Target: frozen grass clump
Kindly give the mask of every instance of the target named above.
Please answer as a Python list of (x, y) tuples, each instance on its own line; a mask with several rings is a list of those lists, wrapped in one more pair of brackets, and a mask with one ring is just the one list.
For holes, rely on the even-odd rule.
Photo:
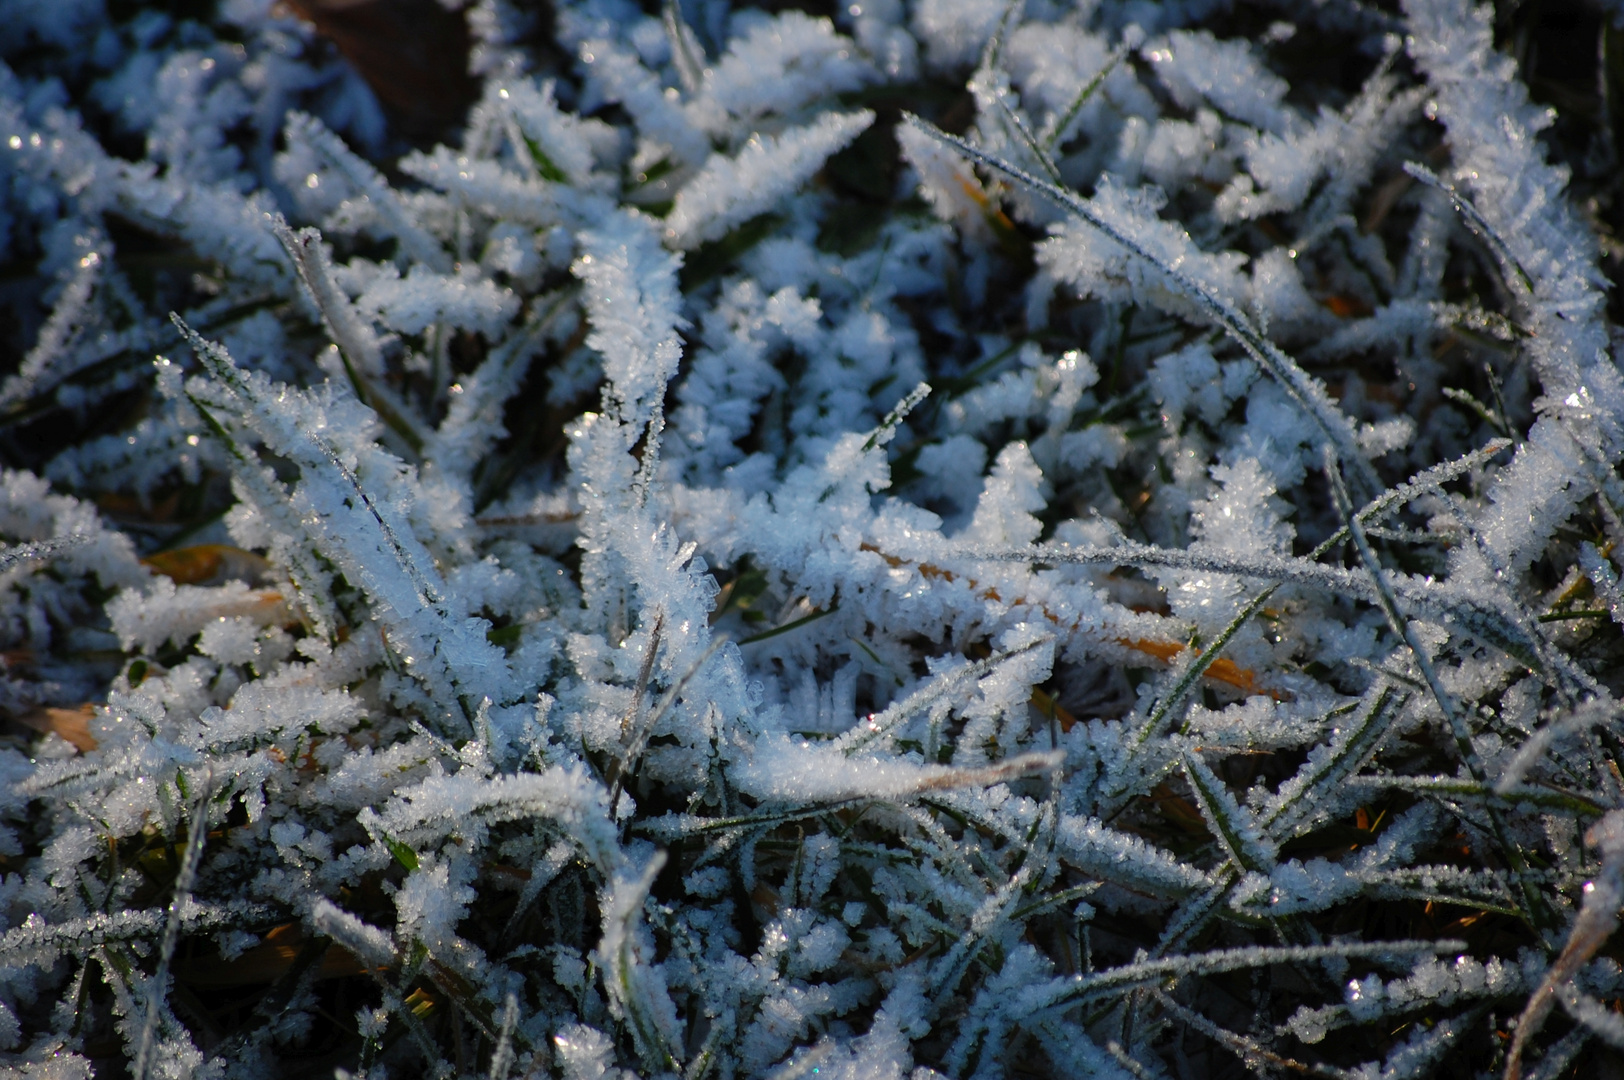
[(1270, 5), (877, 0), (836, 10), (559, 0), (546, 18), (501, 0), (463, 9), (479, 95), (459, 129), (411, 145), (332, 44), (276, 4), (237, 0), (216, 7), (16, 4), (0, 35), (0, 210), (13, 357), (0, 377), (0, 710), (0, 1051), (16, 1077), (905, 1077), (1562, 1076), (1619, 1065), (1624, 972), (1613, 936), (1624, 901), (1624, 478), (1624, 396), (1606, 274), (1617, 265), (1613, 129), (1579, 130), (1536, 101), (1471, 0)]

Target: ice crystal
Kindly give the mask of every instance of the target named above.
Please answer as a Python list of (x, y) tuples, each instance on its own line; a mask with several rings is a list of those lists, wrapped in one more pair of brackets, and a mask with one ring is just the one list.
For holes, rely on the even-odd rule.
[(1620, 1046), (1620, 969), (1608, 949), (1624, 894), (1624, 782), (1620, 779), (1624, 398), (1605, 286), (1616, 255), (1614, 135), (1537, 104), (1488, 9), (1466, 0), (1273, 4), (1267, 16), (1218, 1), (865, 0), (828, 13), (702, 0), (445, 4), (472, 77), (456, 129), (424, 134), (403, 111), (430, 95), (370, 49), (413, 5), (110, 5), (13, 3), (0, 30), (0, 249), (9, 261), (0, 432), (0, 1066), (15, 1077), (522, 1076), (922, 1080), (1039, 1075), (1553, 1076)]

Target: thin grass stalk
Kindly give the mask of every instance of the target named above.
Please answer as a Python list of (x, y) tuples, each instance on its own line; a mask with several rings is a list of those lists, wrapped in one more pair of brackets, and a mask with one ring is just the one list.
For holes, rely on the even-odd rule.
[(1253, 1040), (1221, 1027), (1194, 1010), (1185, 1007), (1159, 987), (1152, 987), (1150, 993), (1167, 1012), (1235, 1054), (1250, 1068), (1258, 1071), (1263, 1064), (1329, 1080), (1360, 1080), (1368, 1074), (1355, 1072), (1320, 1063), (1304, 1062), (1275, 1053)]
[(518, 1016), (518, 999), (511, 990), (505, 997), (504, 1006), (497, 1042), (493, 1051), (489, 1073), (490, 1080), (507, 1080), (511, 1068), (513, 1056), (513, 1035)]
[(208, 809), (213, 787), (213, 777), (211, 769), (206, 771), (190, 822), (187, 840), (177, 875), (155, 970), (148, 982), (147, 1002), (137, 1050), (131, 1069), (132, 1080), (146, 1080), (161, 1013), (165, 1007), (170, 965), (179, 940), (184, 912), (188, 905), (206, 835)]
[[(1412, 625), (1401, 613), (1387, 577), (1352, 509), (1334, 457), (1327, 453), (1325, 468), (1338, 509), (1342, 513), (1361, 559), (1374, 583), (1390, 628), (1409, 648), (1434, 698), (1442, 711), (1461, 759), (1477, 784), (1487, 786), (1483, 764), (1471, 740), (1471, 736), (1450, 695), (1440, 680), (1429, 653), (1416, 634)], [(1521, 851), (1510, 838), (1498, 809), (1487, 802), (1485, 808), (1497, 847), (1518, 881), (1522, 894), (1522, 917), (1537, 929), (1550, 923), (1549, 914), (1528, 876), (1528, 867)]]
[(1359, 446), (1351, 424), (1318, 385), (1295, 362), (1257, 330), (1238, 310), (1176, 267), (1163, 262), (1148, 249), (1100, 217), (1083, 199), (1069, 191), (1035, 176), (909, 113), (903, 121), (981, 164), (1041, 194), (1096, 229), (1134, 255), (1156, 267), (1189, 296), (1255, 360), (1277, 380), (1289, 396), (1313, 419), (1330, 445), (1353, 464), (1363, 487), (1374, 493), (1383, 487)]

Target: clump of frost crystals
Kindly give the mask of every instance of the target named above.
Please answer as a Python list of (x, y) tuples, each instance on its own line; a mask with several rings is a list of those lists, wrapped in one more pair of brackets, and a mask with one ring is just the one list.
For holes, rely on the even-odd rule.
[(0, 33), (0, 239), (18, 272), (15, 360), (0, 376), (0, 921), (0, 1066), (15, 1076), (653, 1078), (1319, 1075), (1324, 1077), (1557, 1076), (1616, 1051), (1624, 983), (1613, 940), (1624, 883), (1624, 644), (1624, 400), (1596, 233), (1540, 139), (1548, 125), (1472, 0), (1271, 4), (1269, 28), (1222, 5), (866, 0), (829, 17), (735, 4), (560, 0), (545, 14), (490, 0), (463, 6), (479, 92), (459, 130), (409, 149), (391, 134), (368, 77), (281, 5), (229, 3), (201, 22), (95, 4), (21, 5)]

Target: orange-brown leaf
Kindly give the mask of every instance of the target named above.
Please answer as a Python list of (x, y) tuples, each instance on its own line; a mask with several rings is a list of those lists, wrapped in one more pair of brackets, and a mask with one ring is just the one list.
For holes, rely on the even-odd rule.
[(180, 493), (176, 491), (155, 502), (133, 495), (111, 492), (100, 493), (94, 496), (94, 501), (103, 512), (114, 518), (151, 523), (168, 523), (173, 521), (180, 507)]
[[(1255, 673), (1249, 669), (1244, 669), (1229, 659), (1221, 657), (1213, 661), (1203, 673), (1203, 677), (1232, 686), (1247, 696), (1264, 693), (1281, 701), (1285, 698), (1283, 692), (1261, 687)], [(916, 563), (888, 553), (871, 543), (863, 542), (859, 548), (878, 555), (889, 567), (916, 569), (925, 580), (959, 581), (960, 577), (952, 571), (927, 563)], [(1170, 663), (1184, 651), (1185, 645), (1151, 639), (1118, 639), (1117, 643), (1165, 662)], [(966, 585), (982, 598), (994, 602), (1003, 602), (1003, 598), (996, 589), (979, 585), (974, 579), (964, 578)], [(1065, 627), (1061, 619), (1042, 605), (1031, 605), (1054, 625)]]
[(1046, 715), (1054, 718), (1063, 732), (1069, 732), (1077, 722), (1076, 717), (1064, 708), (1049, 694), (1038, 687), (1033, 687), (1030, 703)]
[[(195, 987), (227, 988), (272, 982), (289, 969), (305, 945), (306, 939), (299, 925), (290, 923), (279, 926), (266, 933), (262, 943), (247, 950), (233, 960), (216, 957), (193, 958), (175, 964), (178, 981)], [(352, 952), (334, 943), (325, 952), (316, 976), (319, 980), (363, 974), (367, 969)]]
[(90, 719), (94, 716), (95, 705), (87, 703), (74, 708), (43, 707), (17, 717), (19, 722), (43, 734), (54, 733), (82, 752), (94, 750), (98, 744), (88, 727)]
[(270, 569), (270, 564), (263, 556), (229, 545), (221, 544), (204, 544), (160, 552), (141, 560), (149, 569), (170, 578), (178, 584), (199, 585), (213, 584), (232, 579), (253, 582), (260, 580)]
[(1372, 307), (1357, 298), (1343, 295), (1331, 295), (1321, 299), (1320, 303), (1338, 317), (1343, 318), (1365, 317), (1372, 314)]

